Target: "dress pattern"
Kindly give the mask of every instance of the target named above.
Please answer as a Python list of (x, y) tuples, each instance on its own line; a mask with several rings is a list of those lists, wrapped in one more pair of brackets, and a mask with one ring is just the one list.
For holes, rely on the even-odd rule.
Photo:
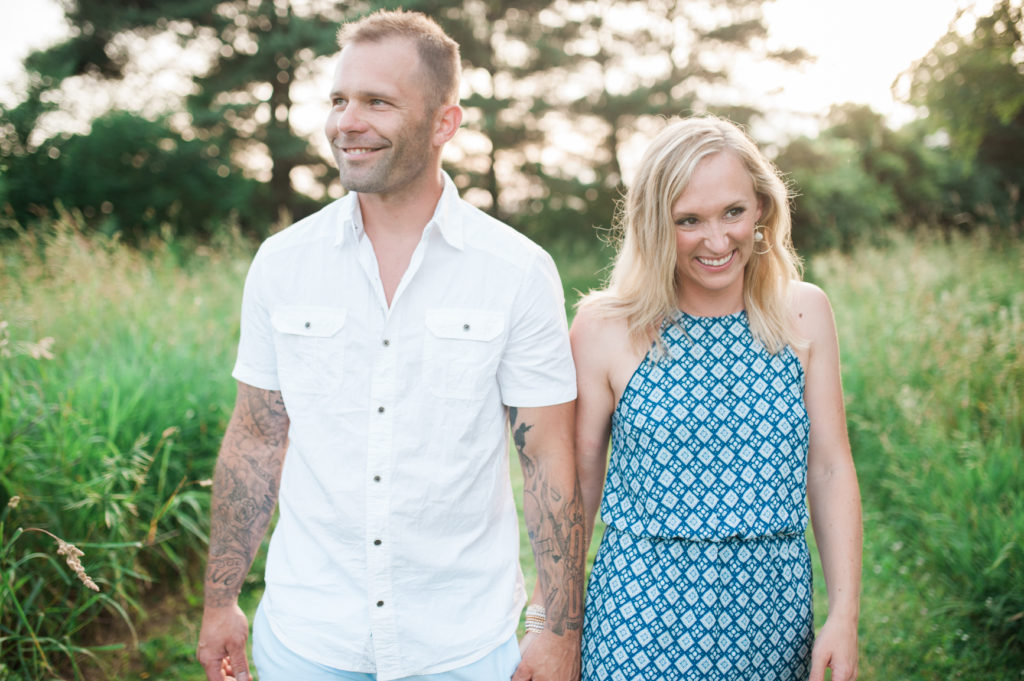
[(611, 454), (600, 514), (607, 525), (588, 585), (583, 647), (583, 680), (594, 681), (756, 679), (782, 681), (807, 678), (813, 636), (810, 559), (804, 535), (807, 526), (806, 465), (809, 425), (803, 401), (804, 374), (798, 358), (788, 347), (774, 356), (753, 339), (745, 311), (722, 317), (693, 317), (681, 313), (662, 327), (663, 356), (649, 355), (633, 375), (613, 413)]

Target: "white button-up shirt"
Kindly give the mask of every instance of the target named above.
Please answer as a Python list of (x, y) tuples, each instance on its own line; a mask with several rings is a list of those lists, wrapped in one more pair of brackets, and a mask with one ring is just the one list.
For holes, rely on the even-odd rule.
[(259, 389), (281, 390), (291, 423), (279, 497), (279, 517), (268, 551), (264, 605), (273, 632), (293, 651), (316, 662), (350, 671), (375, 673), (383, 680), (455, 669), (479, 659), (513, 635), (525, 597), (518, 557), (518, 521), (509, 479), (507, 408), (560, 404), (575, 399), (575, 377), (569, 347), (562, 289), (552, 258), (528, 239), (461, 200), (447, 174), (443, 194), (388, 308), (371, 241), (364, 235), (356, 195), (350, 194), (265, 241), (253, 261), (244, 288), (239, 352), (232, 376)]

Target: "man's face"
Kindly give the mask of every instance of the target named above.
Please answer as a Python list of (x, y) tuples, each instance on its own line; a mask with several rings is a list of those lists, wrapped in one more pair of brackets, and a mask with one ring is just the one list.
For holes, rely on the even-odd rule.
[(434, 168), (433, 161), (439, 152), (432, 141), (434, 112), (428, 112), (419, 56), (412, 41), (404, 38), (394, 38), (380, 42), (352, 43), (344, 48), (338, 61), (330, 97), (332, 106), (325, 125), (325, 132), (340, 173), (341, 184), (347, 189), (361, 193), (387, 195), (400, 191)]

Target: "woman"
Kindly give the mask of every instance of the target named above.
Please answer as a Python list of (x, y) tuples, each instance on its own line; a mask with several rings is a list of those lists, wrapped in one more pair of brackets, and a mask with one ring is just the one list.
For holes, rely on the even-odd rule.
[[(835, 326), (828, 299), (820, 289), (799, 280), (798, 260), (791, 246), (788, 192), (774, 167), (737, 126), (710, 116), (673, 121), (653, 141), (645, 154), (619, 223), (624, 237), (607, 287), (582, 299), (571, 332), (578, 375), (577, 438), (578, 464), (589, 538), (599, 503), (606, 528), (588, 586), (582, 653), (584, 681), (607, 679), (822, 679), (828, 666), (835, 681), (855, 678), (862, 533), (859, 492), (846, 431)], [(811, 569), (806, 537), (807, 498), (829, 596), (829, 614), (815, 641), (811, 607)]]

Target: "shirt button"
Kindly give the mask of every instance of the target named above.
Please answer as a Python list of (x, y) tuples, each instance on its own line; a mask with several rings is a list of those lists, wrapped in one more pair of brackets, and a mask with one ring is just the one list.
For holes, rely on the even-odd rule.
[(383, 406), (379, 406), (378, 408), (378, 412), (380, 413), (384, 413), (385, 411), (385, 407)]
[(374, 543), (374, 545), (378, 546), (382, 544), (382, 541), (379, 539), (375, 539), (373, 543)]
[(383, 339), (382, 344), (385, 346), (389, 346), (390, 344), (390, 340), (388, 339)]
[(310, 322), (306, 321), (304, 324), (304, 327), (308, 329), (311, 325)]
[(381, 480), (381, 476), (377, 475), (373, 476), (373, 481), (376, 482), (380, 482)]
[(376, 607), (383, 607), (384, 603), (382, 600), (381, 601), (377, 601), (376, 605), (378, 606)]
[(465, 331), (469, 331), (471, 327), (469, 327), (471, 326), (467, 323), (463, 325), (463, 330)]

